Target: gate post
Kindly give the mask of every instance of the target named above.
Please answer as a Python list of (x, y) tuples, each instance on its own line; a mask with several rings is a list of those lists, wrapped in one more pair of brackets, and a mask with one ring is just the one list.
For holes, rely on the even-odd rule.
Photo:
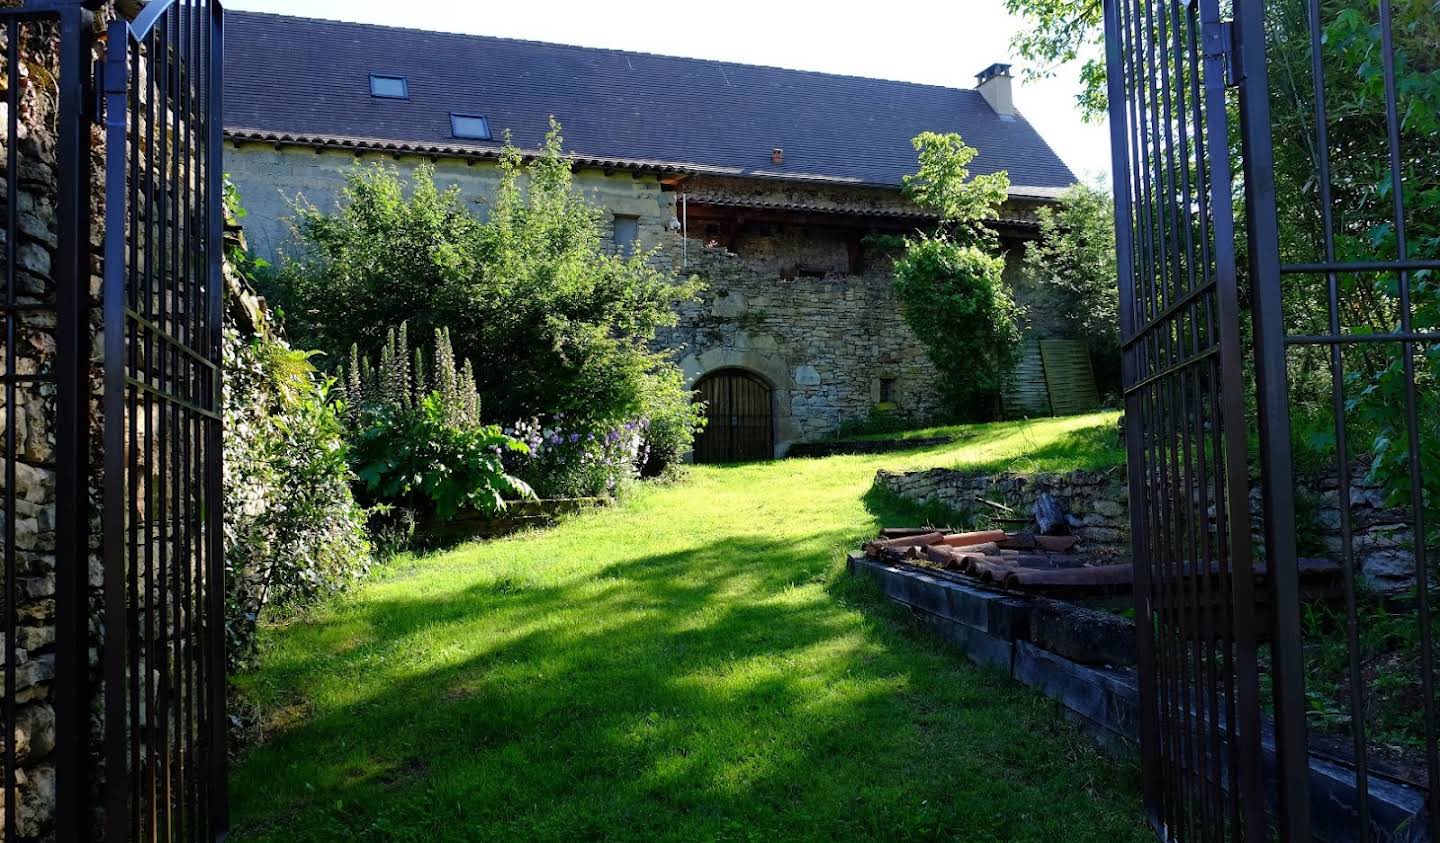
[(1294, 485), (1276, 199), (1263, 0), (1238, 0), (1235, 7), (1240, 91), (1240, 121), (1253, 308), (1254, 356), (1265, 548), (1272, 613), (1271, 641), (1278, 782), (1279, 831), (1282, 840), (1310, 841), (1309, 777), (1303, 654), (1301, 649), (1298, 563), (1294, 532), (1295, 518)]
[(61, 841), (89, 837), (92, 816), (88, 804), (91, 687), (88, 655), (90, 643), (89, 558), (89, 312), (91, 180), (89, 123), (93, 111), (90, 72), (92, 14), (78, 4), (58, 8), (60, 63), (56, 163), (58, 249), (54, 268), (56, 323), (55, 382), (56, 499), (55, 504), (55, 602), (56, 834)]

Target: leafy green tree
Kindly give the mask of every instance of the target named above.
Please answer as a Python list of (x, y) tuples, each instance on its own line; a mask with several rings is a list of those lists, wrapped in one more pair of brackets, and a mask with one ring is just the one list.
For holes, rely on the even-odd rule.
[(1029, 25), (1012, 39), (1012, 46), (1020, 56), (1030, 62), (1025, 74), (1030, 79), (1052, 77), (1059, 66), (1082, 59), (1079, 73), (1082, 90), (1076, 97), (1079, 108), (1088, 121), (1102, 118), (1106, 108), (1106, 75), (1103, 54), (1103, 8), (1101, 0), (1006, 0), (1007, 11), (1024, 18)]
[(1040, 237), (1025, 246), (1025, 267), (1028, 275), (1058, 311), (1064, 314), (1073, 335), (1087, 340), (1102, 391), (1117, 392), (1120, 386), (1117, 262), (1115, 252), (1114, 207), (1111, 195), (1094, 187), (1078, 184), (1065, 191), (1056, 206), (1038, 209)]
[(1003, 275), (1004, 264), (995, 234), (983, 223), (997, 216), (1010, 182), (1004, 172), (970, 178), (968, 167), (978, 153), (956, 134), (924, 133), (913, 139), (918, 158), (918, 171), (904, 179), (904, 191), (918, 204), (935, 212), (940, 218), (934, 232), (920, 233), (903, 240), (904, 251), (894, 264), (894, 284), (903, 317), (924, 346), (940, 373), (940, 390), (953, 416), (980, 419), (995, 414), (1001, 387), (1012, 366), (1018, 341), (1018, 311)]
[[(293, 228), (299, 251), (281, 264), (273, 291), (296, 333), (340, 362), (354, 344), (363, 358), (377, 354), (388, 331), (404, 321), (422, 337), (448, 327), (458, 357), (476, 360), (475, 379), (486, 417), (504, 421), (562, 412), (571, 423), (602, 429), (653, 413), (674, 415), (675, 363), (651, 346), (657, 328), (674, 323), (676, 305), (697, 295), (697, 281), (676, 279), (656, 266), (652, 254), (618, 255), (607, 249), (601, 215), (574, 187), (558, 124), (553, 124), (541, 154), (527, 165), (518, 149), (508, 144), (501, 155), (498, 186), (483, 220), (461, 204), (457, 189), (437, 188), (431, 167), (419, 167), (407, 184), (388, 166), (357, 167), (350, 175), (338, 208), (330, 212), (301, 205)], [(692, 411), (678, 426), (686, 445), (696, 420)]]

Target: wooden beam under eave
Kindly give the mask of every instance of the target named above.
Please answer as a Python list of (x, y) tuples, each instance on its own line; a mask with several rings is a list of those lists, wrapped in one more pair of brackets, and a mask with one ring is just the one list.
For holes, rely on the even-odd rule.
[(713, 222), (730, 225), (757, 224), (767, 224), (854, 232), (886, 231), (897, 232), (913, 231), (918, 227), (925, 227), (931, 224), (928, 220), (842, 214), (823, 214), (777, 210), (760, 210), (691, 203), (687, 212), (692, 224), (696, 222)]

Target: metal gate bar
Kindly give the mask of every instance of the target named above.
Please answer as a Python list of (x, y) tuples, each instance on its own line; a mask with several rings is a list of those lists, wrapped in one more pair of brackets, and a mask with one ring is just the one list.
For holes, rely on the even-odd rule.
[(220, 840), (226, 831), (224, 593), (220, 444), (221, 243), (220, 88), (223, 37), (220, 6), (201, 0), (168, 0), (147, 5), (135, 21), (112, 23), (104, 77), (107, 106), (107, 230), (129, 235), (107, 237), (104, 294), (105, 341), (105, 498), (107, 647), (105, 663), (106, 695), (106, 835), (108, 839)]
[(1170, 839), (1261, 838), (1264, 826), (1259, 723), (1258, 679), (1243, 417), (1243, 370), (1226, 125), (1226, 65), (1217, 0), (1182, 5), (1178, 0), (1107, 0), (1105, 17), (1122, 309), (1123, 356), (1137, 605), (1138, 657), (1142, 675), (1142, 745), (1147, 811), (1158, 832)]

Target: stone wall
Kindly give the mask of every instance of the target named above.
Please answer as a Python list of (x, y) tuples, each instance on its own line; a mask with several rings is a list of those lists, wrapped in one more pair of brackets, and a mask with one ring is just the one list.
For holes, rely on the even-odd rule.
[[(1367, 465), (1357, 460), (1351, 467), (1349, 495), (1353, 553), (1356, 567), (1369, 587), (1380, 594), (1395, 595), (1412, 588), (1415, 583), (1415, 562), (1413, 532), (1407, 508), (1386, 506), (1383, 489), (1366, 480)], [(1339, 560), (1345, 555), (1341, 518), (1340, 483), (1337, 477), (1327, 476), (1297, 482), (1297, 543), (1302, 556), (1317, 555)], [(1258, 546), (1263, 540), (1261, 515), (1263, 511), (1260, 489), (1252, 487), (1250, 502), (1254, 540)]]
[(935, 367), (901, 318), (888, 273), (845, 275), (842, 270), (822, 278), (802, 277), (786, 280), (770, 269), (772, 251), (762, 251), (754, 262), (721, 248), (691, 245), (688, 271), (704, 279), (708, 287), (698, 301), (681, 307), (679, 326), (661, 331), (657, 341), (676, 352), (691, 383), (714, 370), (736, 367), (760, 373), (774, 390), (777, 453), (783, 455), (789, 443), (816, 439), (833, 432), (843, 421), (865, 418), (880, 401), (881, 379), (893, 380), (893, 402), (900, 411), (921, 417), (936, 411)]
[[(75, 727), (57, 723), (54, 695), (56, 688), (57, 510), (57, 383), (17, 383), (13, 408), (0, 399), (0, 429), (8, 421), (16, 426), (15, 470), (16, 639), (5, 643), (15, 660), (16, 833), (19, 839), (48, 839), (54, 836), (56, 819), (56, 772), (52, 757), (59, 729)], [(20, 302), (54, 308), (62, 261), (59, 217), (64, 209), (58, 181), (60, 46), (58, 25), (49, 21), (23, 24), (18, 52), (21, 62), (17, 138), (8, 138), (6, 122), (0, 119), (0, 170), (4, 169), (6, 144), (17, 144), (17, 293)], [(82, 257), (81, 278), (87, 281), (87, 326), (81, 326), (83, 347), (88, 348), (88, 411), (84, 420), (88, 438), (88, 487), (78, 513), (86, 522), (87, 544), (77, 549), (86, 566), (88, 618), (89, 753), (97, 771), (101, 765), (103, 691), (98, 670), (103, 643), (103, 554), (101, 520), (103, 476), (103, 313), (101, 308), (105, 161), (104, 134), (100, 126), (81, 119), (82, 130), (89, 134), (90, 169), (88, 262)], [(7, 362), (0, 344), (0, 365), (18, 375), (54, 376), (57, 359), (57, 317), (51, 308), (15, 315), (16, 359)], [(144, 4), (124, 0), (95, 4), (91, 32), (99, 37), (117, 15), (133, 17)], [(94, 60), (104, 59), (104, 41), (96, 39), (92, 51)], [(4, 799), (0, 799), (0, 827), (6, 823)], [(99, 773), (90, 779), (92, 793), (99, 789)], [(0, 496), (7, 480), (0, 471)], [(4, 194), (0, 191), (0, 213), (4, 213)]]
[[(1126, 474), (1122, 466), (1105, 471), (1077, 471), (1064, 474), (1019, 475), (1015, 474), (983, 475), (943, 468), (907, 473), (878, 471), (875, 486), (921, 504), (936, 503), (961, 512), (994, 514), (996, 510), (980, 501), (987, 500), (1011, 506), (1019, 517), (1027, 517), (1040, 493), (1053, 494), (1071, 515), (1071, 525), (1081, 551), (1107, 557), (1128, 557), (1130, 553), (1129, 493)], [(1386, 506), (1383, 491), (1365, 478), (1366, 466), (1358, 461), (1352, 468), (1349, 493), (1354, 563), (1365, 585), (1379, 594), (1397, 595), (1415, 586), (1414, 536), (1407, 508)], [(1335, 477), (1307, 479), (1297, 484), (1297, 544), (1301, 557), (1317, 556), (1344, 561), (1344, 543), (1341, 521), (1340, 484)], [(1263, 558), (1263, 508), (1259, 486), (1253, 482), (1249, 498), (1252, 544), (1258, 558)]]
[(1123, 558), (1129, 556), (1128, 484), (1123, 466), (1102, 471), (1075, 471), (1064, 473), (978, 475), (960, 470), (940, 468), (908, 473), (879, 470), (874, 485), (893, 494), (921, 504), (935, 503), (963, 513), (994, 515), (1004, 513), (985, 501), (1010, 507), (1018, 518), (1029, 518), (1036, 499), (1045, 492), (1055, 497), (1069, 514), (1072, 533), (1078, 537), (1077, 551), (1101, 558)]
[[(56, 608), (56, 387), (54, 383), (17, 383), (13, 407), (0, 403), (0, 422), (16, 426), (14, 489), (3, 489), (8, 479), (0, 472), (0, 497), (11, 492), (15, 502), (14, 542), (16, 569), (15, 640), (0, 645), (0, 658), (13, 657), (15, 673), (16, 829), (21, 838), (41, 837), (53, 827), (56, 771), (49, 757), (56, 743), (56, 714), (50, 697), (55, 676)], [(20, 301), (53, 308), (56, 299), (60, 203), (57, 181), (58, 53), (58, 26), (45, 23), (23, 26), (18, 51), (21, 62), (17, 138), (7, 138), (5, 121), (0, 121), (0, 165), (3, 170), (9, 143), (18, 146), (17, 195), (16, 293)], [(14, 360), (7, 360), (0, 344), (0, 365), (15, 375), (53, 375), (56, 361), (56, 319), (53, 310), (38, 310), (10, 316), (16, 337)], [(4, 823), (4, 800), (0, 798), (0, 823)], [(5, 213), (5, 197), (0, 194), (0, 213)]]
[[(272, 262), (288, 248), (293, 204), (297, 198), (324, 211), (334, 210), (341, 196), (347, 174), (357, 164), (391, 164), (407, 177), (423, 162), (434, 165), (436, 185), (459, 187), (461, 200), (482, 217), (500, 177), (494, 162), (375, 153), (356, 154), (340, 150), (315, 150), (293, 146), (281, 147), (251, 142), (226, 142), (225, 167), (249, 215), (244, 219), (248, 244), (255, 254)], [(575, 186), (593, 202), (614, 214), (638, 216), (639, 247), (646, 250), (660, 245), (675, 214), (676, 193), (663, 192), (655, 174), (633, 176), (629, 173), (585, 169), (576, 173)]]

